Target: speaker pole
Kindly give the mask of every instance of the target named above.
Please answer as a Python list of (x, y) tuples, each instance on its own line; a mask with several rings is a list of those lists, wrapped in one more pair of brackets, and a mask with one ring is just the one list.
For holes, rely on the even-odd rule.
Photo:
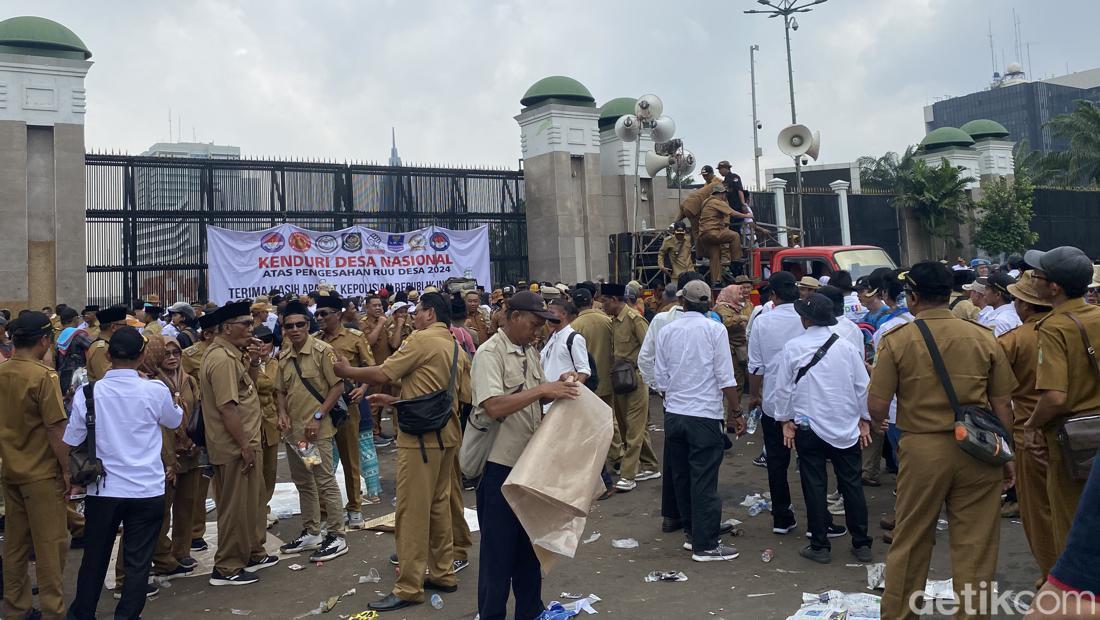
[[(806, 246), (808, 233), (803, 217), (802, 190), (801, 156), (795, 156), (795, 174), (796, 180), (795, 197), (797, 208), (800, 232), (799, 236), (802, 246)], [(793, 70), (790, 40), (791, 17), (784, 14), (786, 51), (787, 59), (792, 124), (797, 124), (795, 100), (795, 92), (793, 82)]]

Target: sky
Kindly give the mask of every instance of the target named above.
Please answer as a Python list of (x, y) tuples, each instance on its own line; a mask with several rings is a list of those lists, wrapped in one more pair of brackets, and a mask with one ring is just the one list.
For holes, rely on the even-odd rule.
[[(750, 185), (753, 174), (749, 44), (759, 44), (756, 69), (762, 169), (791, 164), (775, 145), (778, 132), (791, 122), (782, 21), (742, 12), (762, 6), (751, 0), (622, 0), (308, 0), (190, 0), (183, 2), (52, 0), (6, 0), (0, 18), (36, 14), (63, 23), (79, 35), (93, 53), (87, 88), (86, 140), (89, 149), (137, 153), (158, 142), (176, 138), (239, 146), (247, 157), (386, 162), (393, 126), (403, 162), (464, 167), (518, 167), (521, 156), (518, 125), (519, 100), (530, 85), (548, 75), (569, 75), (587, 86), (599, 104), (616, 97), (656, 93), (677, 125), (677, 135), (703, 164), (729, 159)], [(987, 88), (993, 70), (988, 33), (991, 24), (998, 69), (1015, 60), (1042, 78), (1100, 66), (1093, 29), (1100, 20), (1100, 0), (831, 0), (800, 16), (791, 40), (798, 121), (822, 133), (821, 163), (847, 162), (861, 156), (901, 150), (923, 137), (923, 107), (947, 95), (961, 95)], [(1022, 55), (1015, 54), (1013, 9), (1020, 21)]]

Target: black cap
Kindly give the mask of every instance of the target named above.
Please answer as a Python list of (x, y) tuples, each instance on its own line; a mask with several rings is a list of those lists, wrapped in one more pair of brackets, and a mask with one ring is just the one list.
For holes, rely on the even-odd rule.
[(777, 271), (768, 278), (769, 287), (774, 291), (789, 288), (796, 288), (796, 281), (794, 277), (790, 272), (784, 271)]
[(101, 325), (105, 325), (120, 321), (125, 320), (126, 316), (126, 308), (123, 306), (113, 306), (96, 312), (96, 319)]
[(322, 295), (316, 298), (316, 305), (317, 309), (326, 308), (338, 310), (343, 310), (343, 303), (340, 297), (329, 294), (330, 295)]
[(686, 232), (686, 226), (682, 220), (677, 220), (672, 227), (675, 232)]
[(251, 317), (251, 304), (245, 300), (238, 302), (229, 302), (224, 305), (215, 312), (216, 320), (218, 324), (240, 317)]
[(46, 314), (36, 311), (29, 311), (22, 314), (7, 325), (7, 330), (9, 335), (14, 338), (34, 338), (43, 336), (52, 332), (53, 328), (50, 319)]
[(200, 330), (208, 330), (217, 327), (219, 320), (216, 313), (206, 313), (197, 318), (197, 323)]
[(57, 313), (60, 320), (64, 323), (72, 320), (79, 316), (76, 310), (67, 306), (63, 306), (65, 307), (60, 308)]
[(127, 326), (118, 329), (111, 337), (109, 341), (108, 352), (111, 357), (117, 359), (136, 359), (146, 346), (147, 340), (136, 328)]
[(989, 276), (987, 281), (987, 285), (993, 288), (1003, 295), (1011, 295), (1007, 287), (1016, 283), (1016, 279), (1004, 271), (998, 271)]
[(713, 174), (714, 170), (712, 166), (710, 165), (704, 165), (701, 169), (701, 174)]
[(626, 287), (624, 284), (614, 283), (603, 283), (600, 288), (600, 294), (602, 295), (622, 298), (626, 298)]
[(1061, 246), (1045, 252), (1034, 250), (1027, 251), (1023, 260), (1034, 269), (1043, 271), (1049, 280), (1060, 285), (1078, 288), (1086, 288), (1093, 280), (1093, 269), (1092, 262), (1082, 250), (1071, 246)]
[(155, 317), (159, 317), (164, 314), (164, 308), (160, 306), (146, 306), (145, 311), (147, 315)]
[(274, 342), (274, 333), (265, 325), (260, 325), (253, 328), (253, 336), (266, 343)]
[(530, 312), (547, 320), (553, 323), (559, 323), (560, 321), (554, 313), (549, 312), (545, 303), (541, 295), (530, 291), (522, 291), (515, 294), (509, 301), (508, 307), (512, 310), (517, 310)]
[(832, 326), (837, 324), (837, 320), (834, 314), (834, 304), (829, 298), (820, 293), (813, 293), (805, 299), (795, 300), (794, 306), (797, 313), (804, 318), (808, 319), (813, 325), (820, 326)]
[(970, 269), (958, 269), (952, 271), (953, 279), (953, 289), (957, 291), (962, 291), (963, 286), (974, 282), (976, 275), (974, 271)]
[(312, 316), (311, 315), (307, 306), (298, 300), (293, 300), (286, 303), (281, 312), (281, 316), (296, 315), (294, 314), (302, 315), (308, 318)]
[(88, 305), (81, 311), (81, 315), (82, 314), (89, 312), (98, 312), (99, 310), (99, 306), (97, 305)]
[(572, 291), (571, 296), (574, 304), (579, 307), (586, 307), (592, 305), (593, 300), (591, 292), (585, 288), (578, 288)]
[(945, 265), (937, 261), (923, 261), (912, 266), (909, 271), (900, 272), (898, 278), (909, 285), (915, 292), (933, 295), (950, 295), (954, 279), (950, 269)]
[(833, 308), (834, 316), (838, 317), (844, 314), (844, 293), (839, 288), (829, 285), (823, 285), (817, 292), (830, 300), (833, 304)]

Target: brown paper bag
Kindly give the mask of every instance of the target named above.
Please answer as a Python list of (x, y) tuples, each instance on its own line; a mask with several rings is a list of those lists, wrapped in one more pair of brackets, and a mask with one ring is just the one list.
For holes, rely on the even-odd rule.
[(533, 543), (544, 577), (561, 557), (572, 558), (576, 552), (591, 505), (604, 490), (601, 475), (613, 434), (612, 409), (582, 384), (577, 400), (555, 400), (503, 485), (502, 492)]

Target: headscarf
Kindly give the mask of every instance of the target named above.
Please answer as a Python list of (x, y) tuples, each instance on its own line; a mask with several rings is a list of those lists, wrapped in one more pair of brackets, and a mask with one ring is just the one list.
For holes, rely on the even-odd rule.
[(716, 304), (728, 306), (735, 309), (740, 309), (743, 304), (743, 293), (741, 285), (729, 285), (722, 289), (716, 299)]
[(156, 334), (146, 334), (145, 358), (140, 369), (147, 377), (153, 378), (158, 376), (160, 363), (165, 358), (165, 344), (163, 336)]

